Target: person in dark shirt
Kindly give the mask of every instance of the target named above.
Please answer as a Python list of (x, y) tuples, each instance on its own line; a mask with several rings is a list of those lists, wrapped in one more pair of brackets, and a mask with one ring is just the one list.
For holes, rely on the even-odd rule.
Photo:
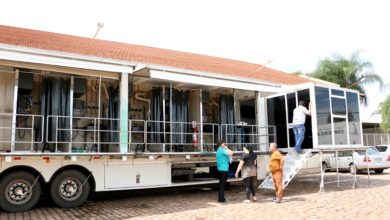
[(245, 202), (250, 202), (250, 195), (252, 194), (254, 203), (256, 200), (257, 202), (256, 194), (255, 181), (257, 169), (256, 168), (256, 156), (253, 151), (252, 147), (248, 146), (244, 146), (243, 149), (244, 152), (241, 158), (240, 162), (236, 171), (235, 175), (237, 178), (239, 173), (241, 170), (241, 176), (243, 180), (245, 186), (246, 200), (243, 201)]

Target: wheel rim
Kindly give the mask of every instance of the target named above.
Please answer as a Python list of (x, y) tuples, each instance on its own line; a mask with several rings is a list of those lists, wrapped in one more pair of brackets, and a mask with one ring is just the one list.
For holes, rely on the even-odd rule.
[(78, 179), (68, 178), (69, 179), (65, 179), (60, 183), (59, 192), (60, 196), (64, 199), (70, 201), (75, 200), (81, 196), (82, 190), (81, 186), (82, 184)]
[(32, 189), (32, 187), (31, 183), (23, 179), (18, 179), (13, 181), (7, 185), (5, 193), (6, 194), (5, 196), (8, 202), (15, 205), (21, 205), (26, 203), (30, 200), (33, 193), (31, 189)]

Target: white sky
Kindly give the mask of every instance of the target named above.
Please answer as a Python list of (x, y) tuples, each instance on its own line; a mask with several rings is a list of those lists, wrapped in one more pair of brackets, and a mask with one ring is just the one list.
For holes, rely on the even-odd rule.
[[(51, 0), (8, 0), (1, 2), (0, 24), (63, 33), (88, 37), (93, 37), (98, 21), (104, 22), (104, 27), (98, 35), (98, 39), (103, 39), (211, 55), (263, 64), (270, 60), (268, 66), (288, 72), (300, 71), (307, 72), (314, 69), (319, 59), (336, 53), (348, 56), (355, 50), (363, 50), (362, 57), (372, 61), (376, 72), (382, 76), (386, 83), (390, 83), (390, 64), (388, 55), (390, 50), (390, 33), (389, 29), (390, 15), (387, 1), (335, 0), (299, 0), (239, 1), (217, 0), (154, 0), (130, 0), (124, 1), (112, 0), (108, 1), (72, 0), (55, 1)], [(390, 93), (390, 89), (379, 91), (378, 85), (366, 87), (370, 105), (363, 112), (363, 120), (367, 121), (380, 102)]]

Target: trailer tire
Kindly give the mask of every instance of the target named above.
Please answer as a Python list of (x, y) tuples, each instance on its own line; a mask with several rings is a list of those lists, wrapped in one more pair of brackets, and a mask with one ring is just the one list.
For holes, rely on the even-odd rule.
[(62, 208), (69, 208), (81, 206), (85, 202), (89, 195), (90, 189), (90, 185), (84, 174), (78, 171), (74, 170), (66, 170), (57, 175), (52, 182), (50, 188), (50, 193), (51, 197), (55, 204)]
[(37, 177), (27, 172), (23, 171), (15, 171), (17, 172), (10, 173), (3, 177), (0, 181), (0, 206), (4, 211), (11, 212), (19, 212), (29, 210), (35, 206), (40, 199), (41, 191), (41, 185), (39, 181), (36, 181)]

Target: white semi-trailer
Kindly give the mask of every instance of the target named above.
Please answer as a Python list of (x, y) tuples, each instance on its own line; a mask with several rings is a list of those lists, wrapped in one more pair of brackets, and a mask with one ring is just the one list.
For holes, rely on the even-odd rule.
[[(258, 155), (258, 179), (265, 179), (267, 172), (268, 146), (270, 142), (277, 142), (282, 149), (291, 149), (294, 144), (289, 125), (293, 109), (301, 99), (312, 102), (313, 114), (307, 121), (307, 134), (303, 148), (316, 149), (329, 149), (361, 147), (361, 124), (359, 116), (359, 100), (356, 92), (335, 87), (330, 88), (324, 83), (305, 82), (309, 80), (253, 64), (225, 59), (83, 38), (72, 36), (0, 26), (0, 209), (11, 212), (28, 210), (35, 206), (44, 190), (59, 207), (75, 207), (84, 203), (90, 192), (165, 187), (218, 183), (214, 152), (218, 141), (223, 140), (236, 153), (230, 170), (234, 173), (243, 145), (253, 145)], [(229, 181), (241, 180), (231, 175)]]

